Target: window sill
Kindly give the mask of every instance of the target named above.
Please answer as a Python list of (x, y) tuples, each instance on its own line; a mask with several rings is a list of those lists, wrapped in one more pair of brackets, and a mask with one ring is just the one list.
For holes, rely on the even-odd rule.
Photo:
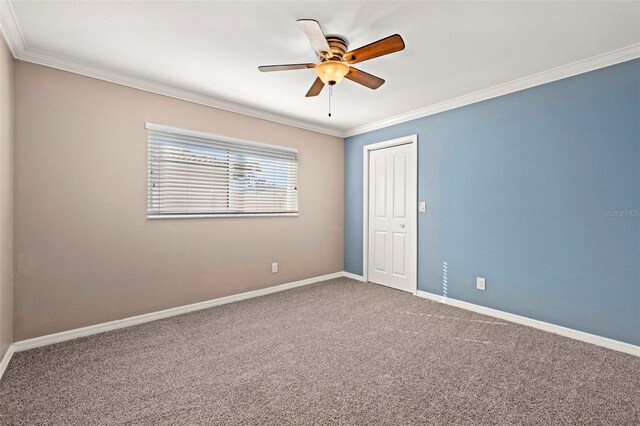
[(254, 214), (204, 214), (182, 215), (178, 214), (174, 215), (147, 215), (147, 219), (180, 219), (203, 218), (227, 218), (264, 217), (298, 217), (300, 213), (256, 213)]

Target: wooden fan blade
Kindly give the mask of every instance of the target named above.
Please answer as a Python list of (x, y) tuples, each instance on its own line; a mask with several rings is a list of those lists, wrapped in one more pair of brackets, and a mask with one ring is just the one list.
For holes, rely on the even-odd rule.
[(282, 71), (304, 69), (315, 68), (317, 64), (310, 63), (305, 64), (293, 64), (273, 65), (269, 65), (259, 66), (258, 69), (262, 72)]
[(346, 53), (344, 56), (345, 61), (350, 64), (354, 64), (388, 54), (403, 50), (405, 47), (404, 41), (400, 35), (396, 34)]
[(319, 23), (317, 21), (310, 19), (299, 19), (297, 22), (299, 27), (305, 34), (309, 40), (312, 47), (319, 57), (326, 58), (332, 56), (331, 49), (321, 28)]
[(365, 86), (369, 88), (374, 90), (378, 88), (383, 84), (384, 84), (385, 80), (365, 72), (353, 67), (350, 67), (349, 72), (345, 76), (345, 78)]
[(321, 92), (324, 87), (324, 84), (320, 78), (318, 76), (311, 87), (305, 96), (307, 97), (311, 97), (316, 96)]

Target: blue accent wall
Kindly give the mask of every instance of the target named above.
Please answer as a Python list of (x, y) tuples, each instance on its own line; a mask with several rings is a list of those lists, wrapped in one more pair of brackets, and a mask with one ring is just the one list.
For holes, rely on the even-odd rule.
[[(443, 289), (443, 263), (447, 264), (449, 297), (638, 345), (640, 335), (640, 60), (635, 60), (345, 139), (345, 271), (362, 275), (362, 253), (363, 145), (418, 133), (418, 199), (427, 202), (428, 212), (418, 214), (418, 289), (442, 295)], [(487, 291), (475, 290), (475, 276), (487, 277)]]

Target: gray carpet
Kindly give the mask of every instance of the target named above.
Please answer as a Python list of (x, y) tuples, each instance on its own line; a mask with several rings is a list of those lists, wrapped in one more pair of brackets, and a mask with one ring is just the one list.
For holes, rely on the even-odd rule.
[(257, 424), (389, 424), (585, 424), (640, 425), (640, 358), (433, 302), (384, 287), (339, 279), (280, 293), (15, 354), (0, 384), (0, 424)]

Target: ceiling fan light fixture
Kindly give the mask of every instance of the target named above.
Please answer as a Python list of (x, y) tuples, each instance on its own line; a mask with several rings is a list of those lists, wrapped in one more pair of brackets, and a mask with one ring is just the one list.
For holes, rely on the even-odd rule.
[(334, 60), (327, 60), (317, 65), (315, 69), (318, 76), (324, 84), (333, 85), (338, 84), (349, 71), (349, 65), (343, 62)]

